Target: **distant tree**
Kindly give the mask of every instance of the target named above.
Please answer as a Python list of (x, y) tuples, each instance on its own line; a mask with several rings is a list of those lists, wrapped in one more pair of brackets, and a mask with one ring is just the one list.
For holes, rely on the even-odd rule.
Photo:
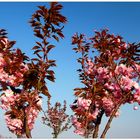
[(53, 134), (53, 138), (57, 138), (59, 134), (60, 134), (65, 131), (66, 131), (71, 128), (72, 124), (71, 126), (71, 116), (67, 115), (66, 112), (66, 101), (64, 101), (64, 105), (65, 106), (61, 107), (61, 103), (57, 102), (56, 102), (54, 106), (55, 107), (51, 106), (49, 99), (48, 101), (48, 107), (46, 111), (42, 111), (44, 112), (44, 116), (42, 117), (43, 123), (44, 124), (51, 128), (52, 128), (53, 131), (52, 136)]

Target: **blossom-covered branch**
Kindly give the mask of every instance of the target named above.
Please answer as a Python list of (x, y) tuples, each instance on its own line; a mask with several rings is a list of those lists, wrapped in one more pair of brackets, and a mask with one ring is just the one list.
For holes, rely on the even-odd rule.
[(103, 114), (110, 118), (101, 137), (105, 137), (106, 133), (110, 127), (111, 122), (113, 118), (119, 116), (119, 110), (121, 106), (126, 103), (132, 103), (136, 102), (136, 103), (140, 104), (140, 92), (139, 79), (140, 81), (139, 72), (140, 72), (139, 57), (140, 45), (132, 43), (126, 43), (121, 36), (116, 36), (107, 32), (109, 31), (105, 29), (100, 32), (95, 31), (95, 36), (91, 37), (88, 40), (85, 35), (81, 34), (80, 35), (76, 34), (72, 37), (72, 44), (78, 47), (73, 48), (77, 53), (81, 53), (81, 57), (77, 60), (81, 65), (81, 69), (78, 70), (80, 79), (84, 86), (83, 88), (76, 88), (74, 93), (77, 98), (74, 103), (71, 107), (75, 114), (74, 117), (73, 124), (76, 129), (75, 132), (86, 137), (92, 137), (97, 138), (98, 136), (99, 126), (101, 122)]
[(64, 36), (62, 32), (63, 26), (60, 24), (64, 24), (66, 22), (66, 18), (62, 15), (60, 13), (62, 6), (56, 2), (50, 3), (50, 8), (46, 8), (45, 6), (39, 6), (37, 11), (32, 15), (30, 22), (34, 30), (35, 36), (42, 40), (40, 42), (36, 42), (36, 46), (33, 47), (34, 53), (37, 57), (30, 59), (19, 49), (14, 49), (12, 48), (16, 41), (9, 41), (6, 31), (3, 29), (0, 30), (0, 83), (2, 94), (0, 98), (1, 104), (2, 109), (6, 110), (5, 117), (6, 122), (8, 127), (10, 131), (17, 135), (18, 137), (22, 137), (31, 138), (31, 131), (39, 112), (41, 109), (41, 98), (40, 94), (44, 94), (49, 98), (51, 97), (46, 84), (46, 80), (54, 81), (55, 77), (54, 76), (54, 71), (50, 69), (52, 67), (56, 65), (54, 60), (50, 60), (48, 57), (48, 53), (50, 53), (51, 49), (55, 47), (55, 46), (49, 43), (48, 39), (53, 38), (58, 41), (60, 36), (62, 39)]

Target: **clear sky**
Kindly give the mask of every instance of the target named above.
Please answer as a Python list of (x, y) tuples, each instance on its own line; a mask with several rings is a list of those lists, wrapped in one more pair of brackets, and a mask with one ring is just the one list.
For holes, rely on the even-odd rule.
[[(136, 42), (140, 41), (140, 3), (138, 2), (88, 2), (60, 2), (64, 7), (62, 11), (63, 15), (67, 17), (68, 21), (64, 29), (65, 39), (60, 41), (59, 43), (53, 42), (57, 47), (55, 48), (50, 56), (51, 58), (56, 59), (57, 67), (55, 68), (56, 76), (56, 83), (48, 83), (49, 87), (52, 97), (52, 104), (57, 101), (62, 102), (66, 100), (68, 104), (67, 114), (73, 114), (69, 107), (69, 105), (73, 102), (74, 98), (73, 93), (73, 89), (81, 85), (76, 71), (79, 67), (76, 61), (77, 55), (72, 50), (71, 40), (71, 36), (76, 32), (82, 33), (86, 34), (90, 36), (93, 34), (93, 30), (99, 30), (104, 28), (108, 28), (111, 33), (118, 34), (124, 37), (124, 40), (130, 42)], [(45, 5), (49, 6), (47, 2), (0, 2), (0, 28), (4, 28), (8, 31), (10, 40), (16, 40), (17, 44), (14, 46), (22, 49), (27, 55), (32, 56), (32, 52), (31, 49), (35, 43), (36, 38), (33, 35), (32, 29), (28, 22), (31, 16), (36, 9), (37, 11), (37, 6), (41, 5)], [(118, 118), (113, 120), (112, 125), (107, 136), (109, 138), (140, 138), (140, 108), (137, 112), (133, 110), (133, 105), (125, 105), (121, 110), (121, 116)], [(42, 125), (41, 120), (41, 114), (35, 125), (35, 127), (32, 133), (33, 138), (51, 138), (50, 131), (46, 126)], [(0, 133), (4, 136), (10, 136), (15, 137), (8, 130), (6, 127), (3, 115), (4, 111), (0, 111)], [(81, 138), (81, 137), (73, 133), (71, 128), (71, 130), (62, 134), (59, 138)], [(103, 125), (105, 125), (106, 119), (103, 120)], [(43, 105), (45, 108), (45, 99)]]

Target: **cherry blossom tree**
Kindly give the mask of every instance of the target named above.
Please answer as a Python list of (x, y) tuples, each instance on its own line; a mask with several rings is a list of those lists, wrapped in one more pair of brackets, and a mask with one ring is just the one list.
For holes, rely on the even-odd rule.
[(52, 128), (53, 132), (52, 131), (53, 138), (57, 138), (59, 134), (60, 134), (65, 131), (66, 131), (72, 127), (70, 126), (72, 126), (70, 122), (71, 122), (71, 116), (67, 115), (66, 112), (66, 101), (64, 101), (64, 104), (62, 108), (61, 105), (62, 107), (61, 103), (57, 102), (55, 103), (54, 108), (52, 105), (51, 107), (50, 100), (48, 100), (48, 107), (46, 111), (42, 111), (44, 112), (44, 116), (42, 117), (43, 123), (44, 124), (51, 128)]
[[(128, 104), (137, 103), (140, 105), (140, 88), (139, 84), (140, 76), (140, 44), (132, 43), (126, 43), (121, 36), (116, 35), (108, 33), (107, 29), (100, 32), (95, 31), (95, 36), (88, 38), (83, 34), (78, 35), (77, 32), (72, 38), (72, 44), (78, 46), (72, 49), (76, 52), (82, 55), (77, 59), (80, 64), (82, 68), (78, 69), (80, 81), (84, 86), (81, 88), (75, 88), (74, 92), (76, 99), (71, 106), (74, 113), (72, 120), (73, 125), (75, 128), (75, 133), (83, 136), (86, 138), (91, 137), (96, 138), (98, 137), (99, 127), (101, 123), (102, 119), (104, 115), (109, 118), (107, 123), (100, 137), (105, 138), (107, 132), (111, 126), (111, 123), (114, 117), (119, 117), (119, 111), (121, 106), (128, 103)], [(134, 109), (136, 110), (139, 108), (135, 105)]]
[(32, 59), (28, 57), (19, 49), (13, 49), (13, 45), (17, 42), (8, 40), (6, 31), (3, 29), (0, 30), (0, 84), (2, 93), (0, 99), (1, 104), (0, 107), (6, 111), (5, 118), (8, 129), (19, 137), (31, 138), (31, 131), (34, 126), (35, 120), (38, 116), (38, 114), (41, 110), (41, 98), (40, 94), (44, 94), (49, 99), (51, 96), (48, 90), (46, 82), (48, 80), (54, 82), (55, 78), (54, 76), (54, 72), (51, 68), (56, 65), (54, 60), (49, 59), (48, 55), (55, 46), (48, 41), (54, 39), (58, 42), (60, 37), (63, 38), (64, 36), (62, 32), (63, 24), (67, 21), (65, 17), (59, 13), (62, 8), (62, 5), (57, 3), (58, 2), (50, 3), (50, 8), (46, 8), (45, 6), (38, 6), (39, 9), (33, 14), (30, 23), (33, 29), (35, 36), (41, 41), (37, 41), (35, 46), (32, 49), (36, 56)]

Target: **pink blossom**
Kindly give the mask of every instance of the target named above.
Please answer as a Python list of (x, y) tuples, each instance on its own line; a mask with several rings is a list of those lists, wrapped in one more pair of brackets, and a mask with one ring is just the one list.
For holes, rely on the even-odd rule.
[(77, 119), (74, 115), (71, 120), (73, 124), (77, 123)]
[(78, 129), (82, 127), (80, 122), (76, 121), (78, 122), (74, 123), (74, 124), (77, 130)]
[[(4, 55), (0, 53), (0, 81), (1, 81), (7, 84), (8, 85), (12, 86), (16, 87), (14, 86), (19, 86), (23, 81), (24, 80), (23, 77), (24, 73), (29, 69), (27, 64), (24, 64), (22, 61), (21, 64), (19, 62), (19, 69), (15, 70), (17, 71), (13, 71), (11, 70), (9, 75), (9, 72), (5, 71), (4, 67), (7, 66), (5, 67), (9, 68), (9, 65), (13, 65), (15, 62), (14, 63), (14, 58), (13, 59), (10, 58), (8, 59), (9, 63), (7, 64), (4, 59), (3, 56)], [(13, 58), (14, 56), (14, 55), (13, 53)]]
[(128, 76), (122, 76), (121, 80), (120, 81), (121, 86), (125, 91), (129, 91), (132, 87), (133, 83), (133, 79), (132, 81)]
[(118, 75), (128, 76), (129, 78), (132, 77), (134, 71), (132, 67), (126, 67), (126, 65), (122, 64), (118, 65), (120, 66), (116, 66), (115, 73)]
[(127, 43), (124, 43), (123, 47), (126, 49), (127, 47)]
[(90, 60), (87, 60), (87, 65), (86, 70), (87, 74), (89, 74), (93, 73), (94, 68), (93, 70), (94, 63)]
[(138, 83), (135, 81), (133, 81), (132, 84), (133, 87), (137, 90), (140, 88)]
[(102, 100), (103, 102), (103, 107), (107, 116), (109, 116), (112, 111), (114, 107), (114, 103), (111, 99), (111, 98), (104, 97)]
[(87, 110), (89, 107), (91, 103), (91, 100), (87, 99), (83, 99), (81, 96), (79, 99), (78, 97), (78, 106), (81, 107), (82, 107)]
[(75, 133), (83, 136), (85, 134), (85, 130), (83, 129), (78, 130), (80, 129), (78, 129), (73, 132)]
[(122, 96), (122, 94), (120, 90), (121, 89), (114, 91), (113, 94), (115, 98), (121, 98)]
[(6, 89), (8, 90), (2, 91), (5, 93), (1, 95), (0, 99), (1, 105), (0, 106), (1, 108), (6, 110), (10, 108), (10, 105), (13, 105), (15, 101), (16, 97), (15, 95), (14, 97), (13, 91)]
[[(35, 94), (31, 95), (32, 94), (25, 91), (23, 91), (19, 94), (14, 94), (13, 91), (6, 89), (8, 90), (5, 90), (0, 99), (0, 100), (2, 104), (1, 103), (1, 108), (6, 110), (8, 111), (12, 111), (11, 106), (12, 105), (13, 105), (18, 101), (25, 96), (27, 98), (27, 102), (28, 102), (29, 106), (26, 107), (25, 111), (27, 116), (28, 124), (30, 130), (33, 129), (34, 123), (36, 118), (37, 118), (39, 111), (37, 107), (34, 106), (37, 105), (38, 106), (42, 105), (41, 104), (41, 100), (39, 96), (40, 95), (33, 93)], [(16, 134), (21, 132), (17, 132), (17, 131), (21, 131), (22, 130), (17, 130), (17, 128), (20, 129), (21, 125), (21, 120), (17, 119), (18, 118), (12, 119), (10, 119), (10, 115), (5, 117), (7, 118), (6, 119), (7, 125), (10, 130), (11, 131)], [(35, 101), (37, 101), (39, 102), (36, 102), (36, 104), (35, 103)], [(29, 99), (30, 101), (29, 103), (28, 101)], [(32, 100), (33, 102), (32, 104), (31, 102)]]
[(120, 65), (116, 67), (115, 72), (117, 74), (122, 74), (125, 69), (126, 68), (124, 64), (120, 64)]
[(11, 115), (5, 115), (5, 117), (6, 123), (9, 129), (9, 130), (18, 135), (20, 135), (22, 132), (22, 128), (23, 124), (21, 120), (19, 119), (13, 119), (9, 116)]
[(37, 103), (37, 105), (41, 107), (42, 103), (42, 99), (41, 101), (40, 97)]
[(105, 83), (103, 82), (109, 79), (108, 69), (103, 67), (99, 67), (98, 69), (97, 67), (97, 72), (96, 76), (97, 80), (101, 83)]
[(8, 79), (8, 84), (12, 86), (13, 84), (15, 87), (15, 83), (16, 77), (14, 75), (10, 75)]
[(134, 110), (138, 110), (138, 107), (136, 106), (133, 107)]
[[(133, 45), (125, 43), (120, 36), (111, 35), (106, 33), (108, 32), (104, 30), (101, 32), (96, 32), (94, 37), (91, 38), (90, 50), (93, 46), (93, 48), (98, 51), (97, 55), (93, 52), (94, 57), (92, 57), (91, 51), (86, 51), (87, 57), (82, 57), (82, 59), (86, 61), (89, 56), (92, 59), (87, 61), (87, 63), (81, 63), (83, 70), (79, 75), (82, 84), (84, 84), (84, 88), (80, 88), (81, 92), (80, 93), (81, 96), (76, 103), (74, 101), (74, 105), (72, 108), (74, 112), (77, 117), (73, 121), (77, 134), (84, 134), (81, 129), (83, 129), (85, 125), (88, 122), (89, 129), (87, 130), (90, 134), (90, 127), (93, 131), (95, 124), (96, 126), (96, 121), (98, 114), (104, 112), (107, 117), (111, 117), (110, 116), (115, 108), (120, 106), (126, 103), (133, 103), (137, 102), (140, 106), (140, 88), (139, 84), (140, 80), (139, 76), (140, 70), (140, 64), (129, 56), (130, 51), (129, 47), (133, 47)], [(83, 97), (87, 98), (91, 100), (90, 107), (84, 105)], [(117, 111), (113, 117), (118, 117), (121, 113)], [(86, 43), (81, 45), (81, 46), (77, 43), (78, 48), (83, 47)], [(134, 110), (136, 110), (139, 108), (135, 105)], [(130, 95), (129, 98), (125, 98), (126, 95)], [(127, 63), (124, 62), (128, 59), (129, 62)], [(85, 78), (81, 78), (81, 75), (85, 76)], [(80, 126), (76, 129), (76, 124)], [(77, 92), (74, 94), (78, 96)], [(98, 103), (98, 106), (95, 104)], [(134, 48), (138, 46), (136, 45)], [(79, 122), (80, 124), (76, 123)]]
[(134, 99), (137, 103), (138, 101), (139, 106), (140, 104), (140, 89), (136, 90), (136, 91), (134, 95)]
[(120, 116), (120, 112), (118, 110), (115, 115), (115, 117), (119, 117)]
[(120, 38), (117, 38), (117, 43), (120, 43), (121, 42)]
[(108, 68), (99, 67), (97, 70), (98, 74), (106, 74), (108, 70), (106, 69)]
[(110, 90), (114, 90), (114, 87), (110, 84), (106, 83), (104, 86), (108, 89)]
[(99, 111), (97, 107), (94, 112), (92, 114), (90, 113), (89, 112), (87, 118), (90, 120), (95, 120), (97, 118)]
[(2, 69), (0, 69), (0, 81), (5, 82), (6, 82), (8, 78), (8, 74)]
[(137, 70), (137, 72), (140, 72), (140, 65), (136, 64), (134, 64)]
[(30, 106), (25, 109), (27, 110), (25, 110), (28, 117), (27, 120), (28, 118), (28, 125), (30, 130), (32, 130), (34, 125), (35, 119), (37, 118), (39, 111), (40, 110), (33, 108), (35, 107), (30, 107)]

